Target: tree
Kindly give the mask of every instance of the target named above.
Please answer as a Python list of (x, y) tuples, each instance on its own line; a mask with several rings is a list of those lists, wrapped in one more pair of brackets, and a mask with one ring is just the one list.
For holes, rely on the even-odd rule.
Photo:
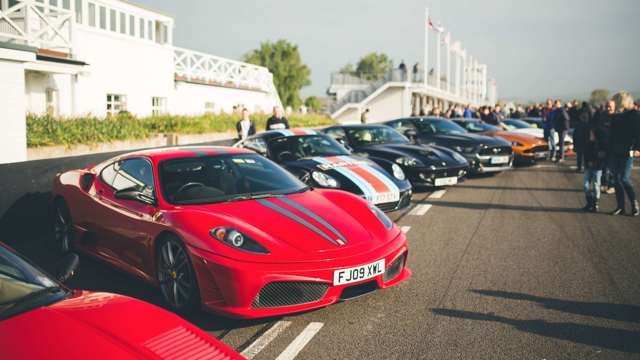
[(314, 96), (310, 96), (306, 98), (304, 103), (307, 108), (313, 112), (319, 112), (322, 106), (322, 102), (321, 101), (318, 97)]
[(353, 65), (354, 64), (348, 63), (339, 70), (339, 73), (345, 75), (355, 75), (355, 69)]
[(300, 95), (300, 89), (311, 84), (310, 78), (311, 70), (302, 61), (297, 45), (292, 44), (285, 40), (279, 40), (274, 43), (268, 41), (261, 43), (260, 48), (251, 51), (244, 56), (244, 61), (257, 65), (266, 67), (273, 75), (274, 84), (284, 105), (298, 108), (302, 103)]
[(610, 93), (609, 90), (603, 89), (596, 89), (591, 92), (590, 101), (591, 105), (597, 106), (601, 105), (607, 102), (609, 98)]
[(358, 62), (356, 68), (356, 74), (360, 77), (369, 80), (377, 80), (381, 79), (392, 69), (393, 65), (392, 61), (386, 54), (380, 53), (369, 53), (361, 58)]

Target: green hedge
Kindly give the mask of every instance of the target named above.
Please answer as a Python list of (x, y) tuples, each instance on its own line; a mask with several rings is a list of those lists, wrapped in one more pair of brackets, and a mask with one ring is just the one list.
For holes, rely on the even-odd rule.
[[(169, 115), (138, 118), (128, 114), (122, 114), (117, 116), (105, 118), (90, 117), (72, 118), (59, 118), (48, 116), (27, 115), (27, 137), (28, 147), (33, 147), (55, 145), (64, 145), (69, 147), (75, 144), (93, 144), (118, 140), (144, 139), (160, 134), (174, 133), (181, 134), (191, 134), (235, 131), (235, 125), (240, 116), (228, 114), (192, 116), (179, 116)], [(323, 115), (311, 114), (293, 114), (288, 117), (291, 127), (313, 127), (324, 126), (334, 124), (333, 120)], [(251, 118), (255, 121), (258, 130), (264, 129), (269, 114), (252, 114)]]

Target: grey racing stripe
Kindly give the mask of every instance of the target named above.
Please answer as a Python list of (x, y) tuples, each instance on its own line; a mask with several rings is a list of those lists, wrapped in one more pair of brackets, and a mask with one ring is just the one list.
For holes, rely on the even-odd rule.
[(324, 232), (312, 224), (295, 214), (286, 209), (279, 206), (265, 199), (257, 199), (256, 201), (261, 204), (301, 224), (313, 231), (325, 239), (332, 243), (337, 245), (337, 242)]
[(334, 227), (324, 219), (319, 216), (308, 209), (302, 205), (287, 197), (283, 197), (278, 199), (308, 216), (324, 226), (331, 231), (336, 235), (346, 244), (347, 242), (346, 238)]

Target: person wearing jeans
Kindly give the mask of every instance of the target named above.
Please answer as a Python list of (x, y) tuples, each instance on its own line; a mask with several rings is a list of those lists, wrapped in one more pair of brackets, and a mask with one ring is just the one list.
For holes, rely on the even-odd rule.
[(604, 163), (606, 157), (607, 141), (606, 131), (595, 121), (590, 121), (585, 127), (586, 137), (583, 145), (584, 167), (584, 177), (583, 186), (587, 204), (582, 210), (593, 212), (597, 212), (599, 208), (598, 204), (600, 197), (600, 184)]
[(612, 213), (612, 215), (618, 215), (625, 214), (625, 194), (632, 206), (632, 215), (636, 216), (640, 215), (640, 207), (636, 197), (636, 193), (631, 180), (631, 175), (634, 158), (640, 155), (640, 120), (640, 113), (634, 109), (633, 99), (629, 93), (625, 92), (620, 92), (613, 97), (620, 112), (613, 117), (611, 124), (611, 130), (609, 144), (611, 161), (610, 166), (612, 170), (614, 178), (617, 204), (617, 208)]
[(570, 126), (570, 118), (566, 109), (559, 100), (556, 100), (555, 106), (556, 106), (555, 114), (553, 118), (554, 127), (558, 135), (558, 145), (555, 158), (555, 161), (559, 162), (564, 160), (565, 154), (565, 144), (564, 144), (567, 132)]
[(553, 160), (557, 149), (555, 136), (555, 131), (553, 121), (554, 112), (552, 100), (548, 99), (546, 104), (546, 108), (544, 109), (542, 114), (543, 118), (544, 136), (548, 143), (549, 147), (549, 160)]

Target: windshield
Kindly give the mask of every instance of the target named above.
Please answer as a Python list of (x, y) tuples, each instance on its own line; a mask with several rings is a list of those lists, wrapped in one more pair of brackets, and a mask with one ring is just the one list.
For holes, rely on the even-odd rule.
[(11, 251), (3, 246), (0, 246), (0, 320), (42, 305), (61, 299), (60, 294), (54, 294), (51, 290), (55, 289), (65, 293), (67, 292), (57, 284), (58, 283)]
[(347, 135), (351, 144), (357, 147), (359, 146), (363, 146), (379, 144), (404, 144), (409, 142), (407, 138), (391, 128), (379, 126), (381, 127), (367, 127), (347, 128)]
[(501, 129), (493, 125), (491, 125), (481, 121), (465, 121), (460, 124), (463, 126), (469, 131), (472, 132), (482, 132), (497, 131), (501, 131)]
[(528, 123), (524, 121), (515, 119), (504, 120), (504, 124), (512, 128), (521, 129), (532, 128), (532, 126)]
[(438, 134), (463, 134), (467, 132), (466, 130), (452, 121), (446, 120), (421, 119), (415, 123), (421, 133)]
[(296, 159), (319, 156), (320, 157), (332, 156), (349, 155), (348, 151), (336, 141), (324, 135), (310, 135), (308, 136), (293, 136), (277, 138), (269, 142), (269, 152), (276, 158), (281, 158), (282, 153), (289, 153)]
[(307, 186), (292, 175), (271, 161), (257, 154), (228, 154), (223, 155), (177, 158), (161, 162), (159, 168), (159, 176), (162, 193), (168, 202), (175, 204), (202, 204), (251, 199), (261, 197), (282, 195), (306, 190)]

